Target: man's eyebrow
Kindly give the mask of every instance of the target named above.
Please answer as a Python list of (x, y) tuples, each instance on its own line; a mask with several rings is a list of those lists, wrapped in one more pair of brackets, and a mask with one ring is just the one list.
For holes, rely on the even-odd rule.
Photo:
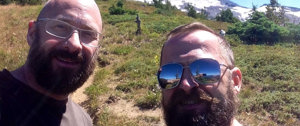
[[(71, 19), (62, 17), (63, 18), (59, 18), (57, 19), (65, 22), (75, 27), (86, 30), (91, 30), (97, 32), (97, 30), (92, 26), (85, 22), (81, 21), (77, 22), (79, 21), (75, 21)], [(75, 25), (79, 25), (79, 27), (78, 27)]]

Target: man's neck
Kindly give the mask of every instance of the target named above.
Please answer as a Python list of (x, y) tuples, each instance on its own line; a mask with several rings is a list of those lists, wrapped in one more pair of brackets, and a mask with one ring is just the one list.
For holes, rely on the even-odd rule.
[(34, 90), (40, 93), (57, 100), (64, 100), (68, 98), (68, 95), (60, 95), (54, 94), (41, 87), (36, 81), (34, 76), (29, 68), (28, 64), (25, 64), (25, 65), (11, 72), (11, 73), (13, 76), (14, 77), (20, 81), (24, 84), (28, 86)]

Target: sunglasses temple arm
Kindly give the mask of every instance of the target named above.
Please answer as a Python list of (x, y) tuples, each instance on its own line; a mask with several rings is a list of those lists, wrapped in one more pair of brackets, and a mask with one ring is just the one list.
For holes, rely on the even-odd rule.
[(222, 75), (221, 76), (217, 85), (217, 89), (218, 88), (221, 81), (221, 80), (225, 74), (228, 68), (227, 66), (226, 68)]

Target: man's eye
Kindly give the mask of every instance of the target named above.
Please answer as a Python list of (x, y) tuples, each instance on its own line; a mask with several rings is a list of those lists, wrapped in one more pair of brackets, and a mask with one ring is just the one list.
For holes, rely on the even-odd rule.
[(56, 25), (52, 27), (53, 29), (53, 30), (66, 31), (68, 28), (64, 25), (58, 25), (60, 24)]
[(82, 31), (81, 33), (82, 37), (87, 38), (92, 40), (97, 39), (97, 34), (93, 32), (89, 31)]

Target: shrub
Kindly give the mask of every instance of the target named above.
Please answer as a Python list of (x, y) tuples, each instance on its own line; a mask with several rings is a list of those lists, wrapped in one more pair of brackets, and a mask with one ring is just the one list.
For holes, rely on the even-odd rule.
[(231, 34), (225, 36), (225, 37), (227, 41), (231, 46), (235, 46), (235, 47), (243, 43), (240, 39), (238, 35), (234, 34), (229, 35)]
[(250, 17), (250, 19), (245, 22), (238, 22), (236, 23), (232, 26), (230, 26), (227, 33), (230, 34), (235, 34), (239, 35), (240, 39), (244, 41), (248, 44), (268, 44), (272, 45), (284, 39), (289, 33), (289, 31), (285, 28), (278, 25), (271, 21), (261, 12), (254, 12)]
[(239, 20), (233, 16), (233, 14), (230, 9), (226, 9), (225, 11), (223, 10), (216, 16), (216, 20), (219, 21), (233, 23), (239, 22)]
[(153, 0), (153, 5), (157, 8), (155, 12), (157, 14), (167, 15), (170, 16), (174, 14), (175, 14), (175, 13), (177, 9), (175, 6), (172, 6), (169, 0), (166, 0), (166, 4), (164, 4), (163, 5), (162, 0)]
[(125, 14), (125, 10), (124, 9), (120, 7), (115, 7), (114, 5), (109, 8), (109, 13), (112, 15), (121, 15)]
[(13, 2), (12, 0), (0, 0), (0, 4), (3, 5), (7, 5)]

